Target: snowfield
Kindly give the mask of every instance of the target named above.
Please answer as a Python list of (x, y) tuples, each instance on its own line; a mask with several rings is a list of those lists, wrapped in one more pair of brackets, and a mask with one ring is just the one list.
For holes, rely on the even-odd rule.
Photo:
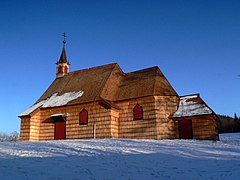
[(52, 179), (120, 179), (135, 179), (139, 180), (144, 179), (148, 180), (151, 179), (219, 179), (240, 179), (240, 134), (226, 134), (220, 136), (221, 141), (177, 140), (147, 140), (125, 139), (107, 139), (85, 140), (46, 141), (38, 142), (0, 142), (0, 180), (11, 179)]

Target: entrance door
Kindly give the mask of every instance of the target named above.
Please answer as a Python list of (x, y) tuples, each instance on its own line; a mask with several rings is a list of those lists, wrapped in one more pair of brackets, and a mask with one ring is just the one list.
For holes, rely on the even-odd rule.
[(57, 140), (61, 140), (66, 139), (66, 122), (64, 121), (56, 121), (55, 124), (55, 132), (54, 139)]
[(191, 139), (193, 138), (192, 125), (192, 121), (190, 120), (182, 119), (184, 120), (180, 120), (178, 123), (179, 129), (179, 138), (182, 139)]

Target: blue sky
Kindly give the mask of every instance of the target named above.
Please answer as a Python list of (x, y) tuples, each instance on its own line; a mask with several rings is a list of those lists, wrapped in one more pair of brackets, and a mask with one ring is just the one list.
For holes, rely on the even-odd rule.
[(240, 2), (236, 0), (194, 0), (100, 0), (77, 1), (71, 0), (44, 0), (20, 0), (1, 0), (0, 13), (0, 50), (1, 74), (0, 78), (1, 84), (0, 93), (1, 101), (0, 132), (6, 132), (19, 131), (20, 123), (19, 114), (33, 104), (48, 87), (55, 78), (55, 63), (59, 59), (62, 48), (62, 33), (67, 32), (67, 56), (71, 66), (71, 71), (116, 62), (120, 65), (124, 72), (128, 72), (153, 66), (158, 66), (162, 71), (179, 95), (199, 93), (204, 100), (216, 113), (230, 115), (237, 113), (240, 117), (240, 77), (237, 77), (240, 73)]

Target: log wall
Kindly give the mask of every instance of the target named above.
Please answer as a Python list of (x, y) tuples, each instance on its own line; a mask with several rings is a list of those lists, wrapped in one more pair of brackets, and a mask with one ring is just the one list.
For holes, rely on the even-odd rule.
[[(30, 116), (21, 117), (21, 121), (20, 140), (54, 140), (54, 130), (55, 126), (54, 122), (45, 122), (54, 114), (64, 114), (66, 122), (66, 139), (86, 139), (93, 138), (94, 134), (93, 129), (94, 124), (96, 124), (96, 138), (133, 138), (156, 139), (168, 139), (179, 138), (178, 125), (178, 121), (169, 119), (169, 116), (173, 114), (177, 109), (178, 97), (174, 96), (151, 96), (140, 98), (117, 102), (116, 105), (121, 108), (118, 110), (113, 108), (107, 109), (96, 103), (98, 102), (79, 105), (59, 107), (39, 109)], [(217, 125), (215, 120), (215, 116), (212, 115), (208, 116), (191, 117), (192, 122), (193, 134), (193, 139), (218, 139)], [(143, 119), (139, 120), (133, 120), (133, 109), (137, 103), (143, 108)], [(88, 110), (88, 125), (79, 125), (79, 113), (84, 109)]]
[(177, 137), (177, 133), (179, 133), (175, 130), (178, 128), (173, 120), (169, 119), (169, 116), (173, 114), (177, 109), (178, 101), (178, 97), (176, 96), (155, 96), (155, 101), (156, 121), (157, 135), (157, 139), (173, 139)]
[[(54, 130), (55, 124), (52, 122), (44, 122), (48, 119), (54, 114), (64, 114), (66, 117), (66, 139), (82, 139), (93, 138), (93, 125), (96, 124), (96, 138), (118, 138), (119, 118), (119, 114), (118, 110), (112, 109), (106, 109), (97, 103), (91, 103), (87, 104), (74, 106), (70, 106), (40, 109), (38, 114), (34, 114), (31, 118), (22, 118), (21, 129), (22, 133), (21, 134), (21, 140), (54, 140)], [(88, 125), (79, 125), (79, 114), (83, 108), (88, 111)], [(27, 127), (29, 121), (31, 127), (28, 134), (28, 125)]]
[(35, 141), (39, 140), (40, 124), (39, 118), (40, 120), (41, 118), (41, 111), (37, 111), (34, 115), (35, 116), (31, 117), (30, 122), (30, 141)]
[[(174, 108), (172, 104), (173, 99), (164, 97), (152, 97), (147, 97), (118, 102), (116, 105), (120, 107), (120, 110), (114, 109), (106, 109), (97, 103), (91, 103), (80, 105), (60, 107), (41, 109), (36, 113), (31, 116), (30, 123), (31, 127), (28, 134), (27, 127), (28, 121), (22, 118), (22, 126), (24, 126), (22, 132), (22, 140), (54, 140), (54, 123), (44, 122), (54, 114), (64, 114), (66, 117), (66, 139), (82, 139), (93, 138), (94, 134), (93, 129), (94, 124), (96, 124), (96, 138), (138, 138), (157, 139), (172, 138), (175, 132), (173, 128), (171, 120), (168, 119), (168, 115), (170, 115)], [(139, 120), (133, 120), (133, 109), (136, 104), (140, 104), (143, 108), (143, 119)], [(83, 108), (88, 111), (88, 125), (79, 125), (79, 114)]]
[[(192, 121), (192, 127), (193, 135), (193, 139), (206, 140), (219, 140), (218, 130), (217, 126), (216, 117), (213, 115), (207, 115), (205, 116), (187, 117), (183, 118), (186, 119), (188, 119)], [(179, 128), (176, 128), (177, 134), (176, 138), (179, 138), (179, 134), (178, 129)], [(175, 121), (175, 125), (178, 127), (178, 121)], [(179, 117), (178, 120), (181, 120)]]
[(110, 126), (111, 130), (111, 137), (114, 138), (119, 138), (119, 110), (112, 109), (110, 110), (111, 124)]
[[(146, 98), (131, 99), (133, 100), (118, 102), (117, 104), (121, 109), (121, 111), (119, 119), (119, 138), (140, 138), (155, 139), (157, 138), (156, 131), (156, 124), (155, 107), (154, 98), (152, 97), (144, 97)], [(141, 120), (133, 120), (133, 109), (136, 104), (139, 104), (143, 109), (143, 119)]]
[(21, 123), (20, 136), (20, 140), (24, 141), (26, 140), (30, 141), (34, 141), (39, 140), (40, 120), (41, 118), (41, 113), (40, 111), (36, 111), (35, 113), (34, 111), (33, 117), (28, 116), (24, 117), (21, 118)]
[(214, 116), (213, 115), (209, 115), (209, 116), (202, 117), (198, 117), (192, 118), (193, 137), (195, 139), (215, 140), (219, 140), (218, 132), (217, 128), (217, 124)]
[(30, 136), (30, 116), (25, 116), (27, 117), (23, 117), (21, 118), (20, 133), (20, 140), (23, 141), (28, 141)]

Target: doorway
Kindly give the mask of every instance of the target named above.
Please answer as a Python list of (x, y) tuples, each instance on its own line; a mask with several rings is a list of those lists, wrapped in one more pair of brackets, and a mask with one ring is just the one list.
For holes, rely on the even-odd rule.
[(63, 118), (62, 116), (59, 116), (54, 118), (55, 123), (55, 127), (54, 138), (56, 140), (62, 140), (66, 139), (66, 122)]
[(179, 137), (181, 139), (192, 139), (193, 137), (192, 125), (192, 121), (190, 120), (184, 119), (179, 121), (178, 121)]

